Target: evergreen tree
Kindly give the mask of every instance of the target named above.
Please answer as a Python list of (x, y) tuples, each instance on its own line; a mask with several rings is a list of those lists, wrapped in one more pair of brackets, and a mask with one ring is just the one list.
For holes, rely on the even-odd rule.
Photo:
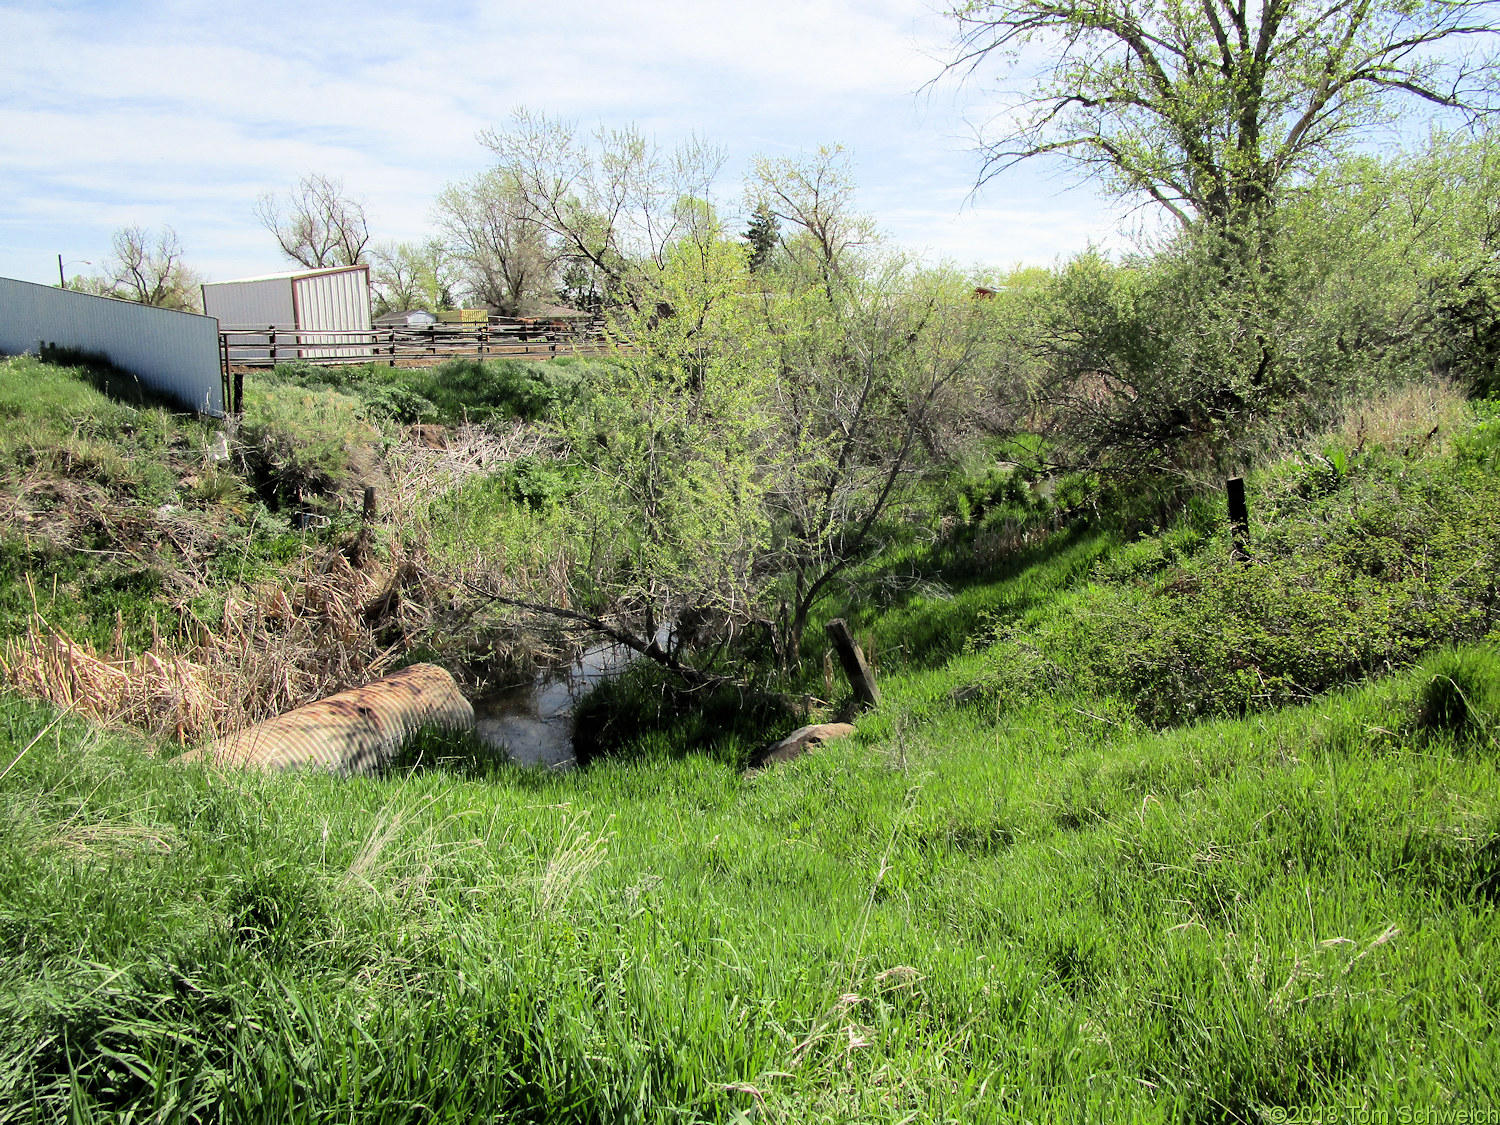
[(749, 221), (748, 228), (742, 237), (750, 244), (752, 250), (749, 264), (752, 271), (758, 271), (766, 264), (779, 241), (780, 231), (779, 222), (776, 216), (765, 203), (760, 203), (756, 208)]

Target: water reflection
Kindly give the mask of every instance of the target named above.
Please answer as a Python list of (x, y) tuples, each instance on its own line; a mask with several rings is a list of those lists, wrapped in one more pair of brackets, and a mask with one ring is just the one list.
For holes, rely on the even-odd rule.
[(617, 674), (638, 656), (625, 646), (611, 643), (586, 650), (567, 667), (539, 672), (530, 683), (474, 698), (478, 738), (520, 765), (567, 769), (576, 765), (573, 741), (573, 711), (578, 701), (597, 684)]

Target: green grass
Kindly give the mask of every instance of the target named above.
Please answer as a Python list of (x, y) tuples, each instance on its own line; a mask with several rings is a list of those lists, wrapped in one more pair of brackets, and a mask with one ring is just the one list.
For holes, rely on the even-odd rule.
[[(1082, 522), (984, 572), (939, 542), (920, 566), (844, 611), (877, 645), (885, 702), (849, 739), (748, 779), (739, 771), (749, 751), (796, 720), (732, 700), (672, 697), (646, 675), (600, 695), (584, 713), (610, 751), (572, 774), (526, 771), (464, 756), (467, 747), (426, 739), (385, 778), (233, 774), (170, 764), (145, 743), (0, 694), (0, 1121), (1258, 1121), (1311, 1105), (1373, 1111), (1488, 1109), (1500, 1100), (1500, 656), (1475, 623), (1491, 585), (1494, 425), (1482, 423), (1441, 458), (1377, 456), (1343, 467), (1285, 465), (1254, 478), (1256, 567), (1236, 565), (1202, 511), (1165, 534), (1137, 540)], [(137, 461), (172, 467), (188, 423), (89, 397), (79, 378), (55, 386), (45, 426), (1, 428), (13, 481), (33, 469), (139, 506)], [(1225, 692), (1239, 670), (1225, 652), (1268, 660), (1326, 635), (1314, 612), (1291, 613), (1326, 580), (1372, 592), (1342, 639), (1350, 652), (1387, 644), (1387, 665), (1337, 661), (1300, 707), (1273, 695), (1184, 723), (1142, 701)], [(454, 533), (517, 543), (553, 519), (566, 483), (508, 477), (475, 482), (452, 499)], [(105, 604), (95, 564), (30, 543), (7, 544), (4, 597), (43, 562), (85, 623)], [(222, 580), (282, 540), (264, 506), (216, 558)], [(990, 510), (1009, 519), (1022, 503), (997, 484), (968, 507), (977, 542)], [(1178, 678), (1141, 676), (1128, 657), (1144, 642), (1177, 660)]]
[[(925, 707), (922, 674), (887, 681), (888, 707), (852, 740), (749, 780), (709, 757), (649, 758), (565, 774), (437, 768), (354, 782), (316, 775), (222, 777), (155, 761), (145, 748), (6, 698), (0, 711), (0, 769), (42, 733), (0, 784), (0, 1093), (8, 1120), (101, 1119), (129, 1111), (166, 1120), (730, 1120), (740, 1113), (768, 1120), (1256, 1120), (1271, 1107), (1303, 1104), (1484, 1106), (1500, 1094), (1495, 899), (1500, 890), (1500, 772), (1487, 718), (1454, 732), (1421, 719), (1432, 675), (1421, 671), (1286, 712), (1153, 735), (1054, 702), (1000, 714)], [(1470, 649), (1463, 674), (1476, 699), (1500, 692), (1500, 658)]]
[[(294, 534), (285, 516), (271, 512), (234, 467), (210, 461), (207, 455), (219, 423), (174, 411), (141, 397), (119, 373), (96, 364), (47, 362), (24, 356), (0, 360), (0, 501), (8, 515), (0, 532), (0, 639), (23, 634), (33, 608), (78, 640), (112, 652), (117, 631), (125, 648), (136, 653), (150, 646), (154, 635), (172, 638), (193, 619), (216, 620), (229, 587), (272, 578), (319, 537)], [(328, 539), (346, 529), (333, 525), (323, 535)]]

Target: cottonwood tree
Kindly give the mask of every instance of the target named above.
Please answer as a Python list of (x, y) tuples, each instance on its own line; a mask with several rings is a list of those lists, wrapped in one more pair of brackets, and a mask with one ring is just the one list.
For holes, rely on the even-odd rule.
[(310, 269), (366, 264), (365, 253), (370, 237), (365, 209), (360, 201), (347, 194), (341, 180), (311, 172), (302, 178), (284, 201), (273, 193), (265, 193), (259, 198), (255, 211), (257, 219), (274, 236), (283, 255), (290, 260)]
[(438, 238), (420, 242), (382, 243), (370, 251), (373, 264), (371, 281), (375, 294), (377, 316), (389, 312), (421, 309), (432, 312), (455, 307), (457, 303), (456, 291), (460, 281), (458, 266), (451, 251)]
[(1358, 138), (1416, 104), (1474, 121), (1495, 109), (1493, 0), (973, 0), (954, 9), (959, 41), (950, 66), (970, 76), (995, 63), (1004, 75), (994, 134), (984, 139), (982, 181), (1031, 158), (1058, 157), (1118, 193), (1152, 198), (1177, 220), (1180, 235), (1167, 241), (1148, 270), (1118, 271), (1084, 259), (1061, 273), (1030, 345), (1040, 361), (1030, 390), (1036, 402), (1049, 405), (1059, 455), (1073, 449), (1079, 463), (1139, 480), (1156, 472), (1187, 481), (1241, 466), (1280, 433), (1304, 424), (1353, 386), (1349, 362), (1308, 362), (1320, 339), (1338, 340), (1348, 354), (1360, 346), (1361, 336), (1321, 332), (1322, 285), (1342, 276), (1333, 260), (1350, 251), (1299, 220), (1290, 202)]
[(903, 498), (922, 461), (940, 457), (945, 436), (960, 429), (994, 360), (994, 309), (972, 299), (972, 286), (950, 270), (926, 269), (881, 246), (872, 222), (853, 208), (854, 181), (845, 154), (833, 146), (805, 156), (755, 160), (747, 194), (783, 224), (782, 252), (751, 304), (765, 363), (776, 371), (777, 445), (788, 452), (766, 494), (779, 534), (780, 577), (772, 606), (778, 655), (784, 664), (796, 664), (809, 616), (842, 575), (883, 547), (884, 522)]
[(112, 256), (103, 263), (100, 273), (94, 276), (75, 279), (71, 286), (85, 291), (158, 307), (194, 312), (201, 311), (201, 276), (185, 264), (183, 249), (177, 234), (170, 226), (164, 226), (158, 234), (137, 226), (128, 226), (115, 231), (112, 240)]
[(802, 273), (810, 270), (823, 279), (830, 295), (839, 277), (850, 273), (852, 255), (878, 241), (872, 220), (854, 210), (855, 181), (843, 146), (823, 146), (811, 154), (772, 158), (759, 156), (753, 160), (747, 194), (757, 212), (764, 211), (779, 225), (786, 223), (794, 239), (782, 242)]
[(969, 76), (995, 63), (1005, 75), (994, 135), (983, 140), (984, 180), (1032, 157), (1058, 156), (1117, 191), (1148, 194), (1179, 220), (1239, 221), (1273, 203), (1288, 178), (1304, 176), (1372, 127), (1392, 121), (1404, 100), (1474, 119), (1495, 109), (1494, 0), (978, 0), (954, 8), (959, 40), (950, 67)]
[(564, 417), (553, 432), (579, 471), (566, 504), (555, 510), (551, 536), (528, 536), (489, 576), (494, 601), (607, 636), (695, 682), (710, 678), (686, 659), (685, 647), (695, 638), (678, 626), (686, 616), (710, 623), (717, 640), (726, 644), (759, 616), (759, 594), (773, 541), (763, 498), (765, 476), (782, 453), (774, 446), (768, 371), (746, 340), (743, 308), (744, 250), (721, 230), (712, 211), (701, 209), (682, 237), (662, 250), (649, 293), (635, 294), (640, 311), (620, 313), (634, 346), (620, 361), (596, 369), (585, 407)]
[(644, 290), (638, 274), (665, 271), (670, 250), (685, 234), (684, 224), (693, 218), (678, 206), (685, 197), (706, 200), (726, 158), (722, 150), (694, 138), (668, 153), (633, 126), (582, 133), (575, 124), (521, 109), (514, 112), (508, 129), (482, 131), (479, 139), (498, 160), (493, 170), (516, 195), (526, 220), (544, 233), (559, 258), (593, 275), (592, 279), (603, 300), (639, 311)]
[(447, 185), (435, 201), (435, 218), (453, 256), (461, 263), (466, 288), (477, 301), (512, 316), (528, 315), (553, 298), (559, 255), (555, 252), (548, 229), (539, 221), (533, 203), (511, 170), (492, 169), (467, 180)]

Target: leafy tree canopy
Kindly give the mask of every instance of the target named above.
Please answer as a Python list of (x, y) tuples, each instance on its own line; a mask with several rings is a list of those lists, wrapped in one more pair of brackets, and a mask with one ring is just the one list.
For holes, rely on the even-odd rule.
[(999, 62), (1008, 75), (991, 137), (983, 142), (985, 180), (1027, 158), (1059, 155), (1123, 193), (1146, 192), (1185, 224), (1197, 217), (1226, 221), (1268, 204), (1288, 177), (1309, 172), (1371, 126), (1392, 121), (1401, 101), (1421, 103), (1474, 119), (1495, 109), (1494, 0), (971, 0), (951, 11), (958, 28), (957, 49), (949, 67), (967, 75)]

